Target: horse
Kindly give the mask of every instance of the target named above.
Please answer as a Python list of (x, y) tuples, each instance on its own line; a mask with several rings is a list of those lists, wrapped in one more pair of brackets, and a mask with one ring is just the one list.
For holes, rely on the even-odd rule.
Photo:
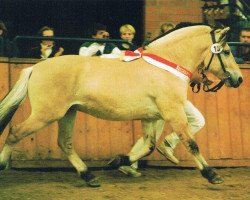
[[(77, 111), (83, 112), (102, 119), (115, 121), (130, 120), (141, 120), (144, 140), (143, 148), (134, 154), (120, 155), (110, 161), (111, 167), (118, 167), (122, 165), (128, 165), (149, 154), (155, 149), (155, 135), (164, 129), (162, 120), (169, 124), (178, 135), (182, 143), (193, 156), (198, 168), (203, 176), (211, 183), (216, 184), (222, 183), (223, 179), (210, 167), (201, 154), (198, 146), (189, 129), (186, 116), (182, 106), (187, 99), (187, 91), (192, 74), (198, 71), (209, 72), (215, 75), (228, 87), (239, 87), (243, 80), (239, 67), (235, 62), (234, 58), (226, 41), (229, 28), (215, 29), (205, 25), (198, 25), (178, 29), (154, 40), (138, 53), (138, 59), (130, 62), (124, 62), (117, 58), (83, 57), (76, 55), (67, 55), (48, 59), (22, 70), (18, 81), (0, 103), (0, 133), (2, 133), (16, 111), (28, 95), (31, 107), (31, 114), (24, 122), (11, 126), (3, 148), (0, 154), (0, 168), (4, 169), (8, 166), (14, 145), (27, 136), (47, 126), (53, 122), (58, 121), (58, 144), (76, 170), (80, 177), (91, 187), (99, 187), (100, 183), (94, 175), (80, 158), (74, 149), (72, 142), (73, 129)], [(132, 57), (132, 54), (127, 55), (128, 59)]]

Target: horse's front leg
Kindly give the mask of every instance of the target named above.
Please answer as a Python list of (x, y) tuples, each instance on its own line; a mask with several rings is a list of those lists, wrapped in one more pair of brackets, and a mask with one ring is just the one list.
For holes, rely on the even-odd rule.
[(127, 155), (126, 156), (120, 155), (110, 161), (109, 164), (111, 166), (114, 168), (118, 168), (118, 167), (123, 165), (125, 166), (129, 166), (136, 161), (142, 158), (143, 157), (147, 156), (152, 153), (155, 148), (157, 127), (157, 120), (142, 120), (142, 124), (143, 140), (144, 142), (136, 152), (133, 151), (131, 152)]
[(219, 184), (223, 182), (223, 179), (215, 172), (213, 168), (211, 168), (200, 153), (198, 145), (192, 135), (190, 129), (188, 125), (187, 118), (184, 111), (182, 107), (178, 107), (174, 108), (175, 112), (170, 112), (165, 114), (166, 120), (168, 120), (170, 124), (173, 129), (173, 131), (177, 133), (181, 141), (189, 152), (193, 155), (195, 161), (203, 177), (205, 177), (210, 183), (215, 184)]
[(98, 187), (101, 185), (100, 184), (93, 174), (90, 171), (75, 151), (73, 146), (72, 139), (73, 129), (76, 116), (76, 110), (72, 109), (70, 109), (63, 118), (58, 121), (58, 128), (59, 126), (58, 133), (58, 144), (62, 150), (66, 155), (71, 163), (75, 168), (80, 176), (84, 181), (86, 181), (87, 185), (91, 187)]

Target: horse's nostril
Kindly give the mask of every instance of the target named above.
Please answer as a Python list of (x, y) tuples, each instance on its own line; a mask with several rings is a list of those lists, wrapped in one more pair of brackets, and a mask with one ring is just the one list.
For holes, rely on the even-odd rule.
[(239, 77), (238, 82), (240, 85), (243, 81), (243, 78), (241, 77)]

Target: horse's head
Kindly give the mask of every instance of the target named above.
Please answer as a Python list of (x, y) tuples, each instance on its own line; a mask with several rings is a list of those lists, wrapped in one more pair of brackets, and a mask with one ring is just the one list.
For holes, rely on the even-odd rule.
[(206, 54), (205, 58), (201, 66), (200, 65), (200, 69), (204, 74), (207, 70), (208, 71), (212, 73), (225, 83), (226, 87), (237, 87), (243, 82), (243, 78), (238, 65), (237, 65), (228, 45), (226, 42), (227, 36), (227, 32), (229, 31), (229, 27), (226, 28), (222, 29), (214, 29), (210, 32), (211, 38), (211, 42), (212, 42), (210, 47)]

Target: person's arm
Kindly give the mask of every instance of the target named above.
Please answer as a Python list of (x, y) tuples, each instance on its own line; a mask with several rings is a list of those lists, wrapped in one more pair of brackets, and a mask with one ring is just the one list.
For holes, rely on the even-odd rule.
[(57, 56), (61, 56), (63, 54), (64, 50), (64, 48), (60, 47), (57, 52), (56, 52), (54, 56), (57, 57)]
[(121, 55), (121, 50), (117, 47), (115, 47), (112, 51), (111, 53), (117, 55)]
[(99, 45), (96, 43), (94, 43), (89, 46), (82, 45), (79, 50), (79, 55), (84, 56), (92, 56), (96, 54), (99, 49)]

